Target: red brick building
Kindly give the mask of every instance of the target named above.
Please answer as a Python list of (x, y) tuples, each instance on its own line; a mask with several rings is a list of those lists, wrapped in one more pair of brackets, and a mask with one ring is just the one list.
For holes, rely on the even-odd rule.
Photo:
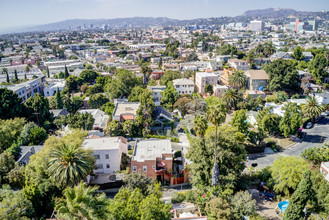
[(163, 183), (177, 184), (186, 182), (187, 180), (186, 176), (187, 172), (182, 169), (184, 169), (183, 162), (183, 158), (180, 152), (175, 153), (172, 149), (170, 140), (156, 139), (150, 139), (148, 140), (137, 140), (134, 151), (133, 157), (131, 163), (131, 172), (134, 173), (140, 172)]

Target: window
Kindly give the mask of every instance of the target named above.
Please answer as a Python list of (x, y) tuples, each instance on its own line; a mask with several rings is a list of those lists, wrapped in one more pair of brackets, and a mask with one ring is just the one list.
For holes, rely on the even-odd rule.
[(109, 159), (109, 154), (105, 154), (105, 159)]
[(96, 164), (96, 169), (103, 169), (103, 164)]
[(137, 166), (133, 166), (133, 172), (136, 172), (137, 170)]
[(100, 159), (100, 155), (94, 155), (94, 158), (97, 159), (95, 160)]
[(147, 166), (143, 166), (143, 172), (147, 172)]
[(106, 168), (109, 169), (110, 168), (110, 164), (106, 164)]

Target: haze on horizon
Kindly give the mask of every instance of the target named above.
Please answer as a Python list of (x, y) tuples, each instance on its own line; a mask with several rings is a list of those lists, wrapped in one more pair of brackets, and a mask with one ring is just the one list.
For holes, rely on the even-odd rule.
[(0, 0), (1, 9), (0, 18), (2, 22), (0, 24), (0, 29), (4, 29), (22, 26), (44, 24), (61, 21), (69, 19), (90, 19), (136, 17), (134, 16), (145, 17), (165, 17), (179, 19), (186, 19), (228, 16), (237, 16), (248, 10), (271, 8), (289, 8), (301, 11), (314, 11), (329, 10), (328, 0), (315, 0), (311, 1), (301, 0), (278, 0), (274, 1), (254, 0), (195, 0), (97, 0)]

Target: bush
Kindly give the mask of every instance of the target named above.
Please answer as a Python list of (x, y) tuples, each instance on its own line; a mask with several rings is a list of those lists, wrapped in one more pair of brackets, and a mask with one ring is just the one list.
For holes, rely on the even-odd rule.
[(171, 142), (179, 143), (177, 142), (179, 142), (179, 138), (177, 137), (171, 137)]
[(153, 135), (149, 134), (145, 136), (147, 137), (145, 138), (154, 138), (161, 139), (165, 139), (168, 137), (161, 135)]
[(174, 195), (171, 200), (171, 203), (174, 204), (183, 202), (186, 198), (186, 197), (185, 193), (178, 193), (174, 194)]

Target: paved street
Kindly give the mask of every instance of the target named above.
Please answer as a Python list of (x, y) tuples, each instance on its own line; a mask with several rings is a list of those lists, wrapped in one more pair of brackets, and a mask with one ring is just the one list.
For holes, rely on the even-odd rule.
[(323, 143), (329, 141), (329, 118), (325, 118), (315, 124), (313, 128), (309, 129), (302, 130), (307, 133), (304, 137), (302, 142), (294, 144), (293, 146), (278, 153), (268, 154), (260, 153), (262, 154), (249, 154), (249, 159), (247, 162), (249, 168), (252, 163), (257, 163), (258, 165), (256, 169), (262, 168), (268, 166), (272, 164), (276, 157), (281, 156), (291, 156), (295, 155), (299, 156), (305, 149), (317, 147), (322, 146)]

